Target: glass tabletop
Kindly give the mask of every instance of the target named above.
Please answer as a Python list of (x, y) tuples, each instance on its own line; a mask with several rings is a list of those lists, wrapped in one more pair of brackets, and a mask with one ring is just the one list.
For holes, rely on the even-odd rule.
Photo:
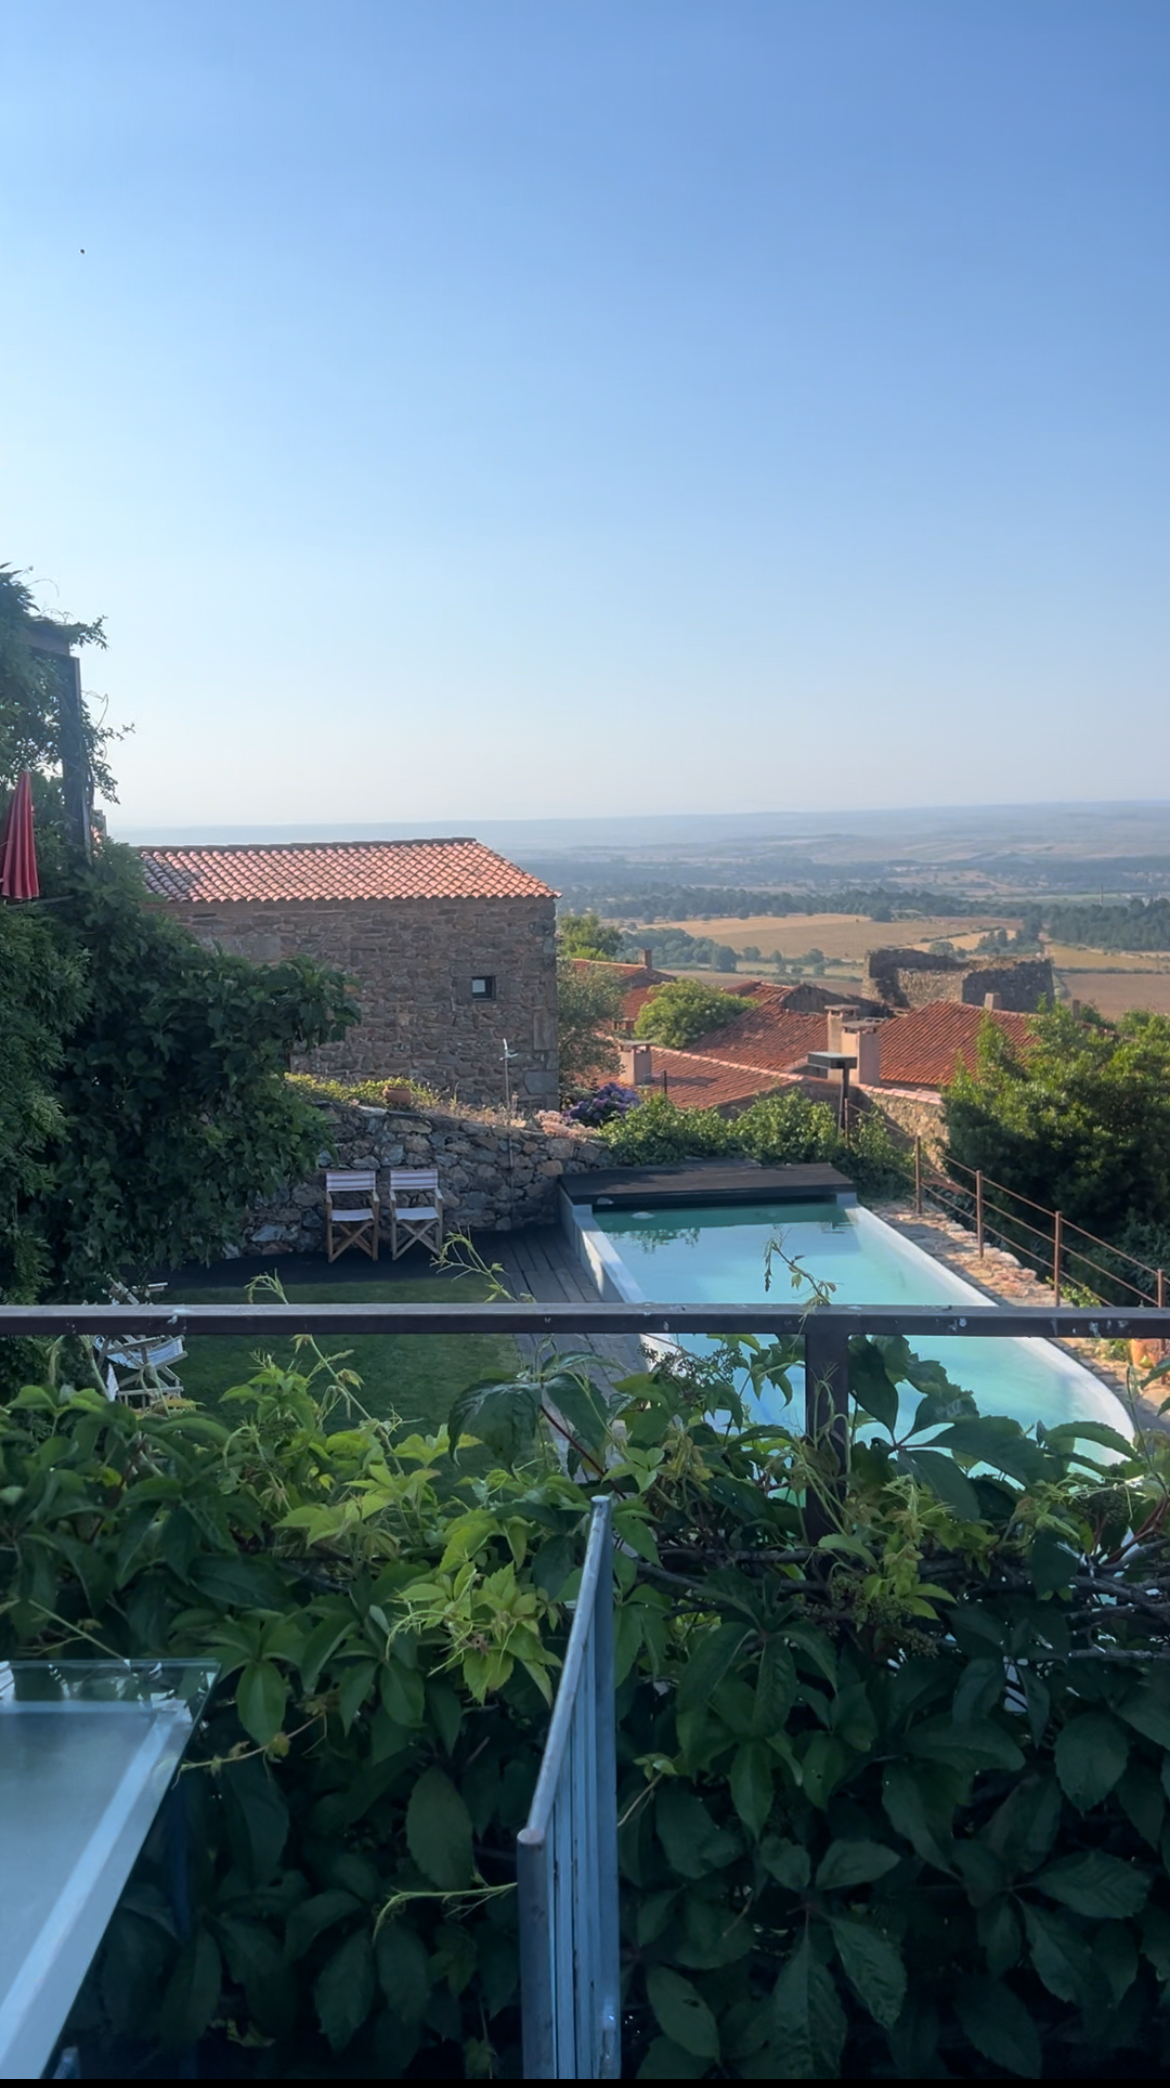
[(106, 1661), (0, 1662), (0, 2079), (36, 2078), (43, 2072), (66, 2016), (216, 1678), (215, 1665), (195, 1662), (122, 1662)]

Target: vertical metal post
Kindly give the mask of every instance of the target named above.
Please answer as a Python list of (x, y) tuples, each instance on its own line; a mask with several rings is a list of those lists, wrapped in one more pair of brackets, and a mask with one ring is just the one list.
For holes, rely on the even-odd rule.
[(975, 1207), (977, 1255), (982, 1259), (984, 1252), (983, 1174), (981, 1170), (977, 1170), (975, 1178)]
[[(829, 1484), (832, 1495), (843, 1496), (849, 1453), (848, 1388), (848, 1324), (837, 1318), (824, 1319), (814, 1310), (805, 1325), (805, 1399), (806, 1433), (812, 1442), (828, 1450), (837, 1475)], [(824, 1502), (811, 1493), (806, 1500), (804, 1520), (807, 1541), (814, 1543), (835, 1526)]]
[(920, 1135), (916, 1135), (914, 1145), (915, 1210), (918, 1217), (922, 1216), (922, 1141)]
[(1165, 1279), (1164, 1270), (1159, 1268), (1156, 1273), (1156, 1302), (1158, 1310), (1163, 1310), (1165, 1306)]
[(1061, 1211), (1057, 1210), (1054, 1214), (1054, 1303), (1059, 1306), (1061, 1302), (1061, 1274), (1063, 1219)]

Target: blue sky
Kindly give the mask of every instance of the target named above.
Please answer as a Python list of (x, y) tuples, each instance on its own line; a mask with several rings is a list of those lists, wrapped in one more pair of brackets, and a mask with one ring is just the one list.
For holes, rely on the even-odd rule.
[(1166, 796), (1170, 307), (1170, 10), (1163, 0), (346, 0), (200, 0), (199, 6), (41, 0), (7, 15), (0, 106), (3, 281), (0, 555), (32, 573), (47, 607), (108, 618), (110, 648), (86, 679), (136, 731), (118, 752), (124, 826), (425, 820), (466, 831), (478, 818)]

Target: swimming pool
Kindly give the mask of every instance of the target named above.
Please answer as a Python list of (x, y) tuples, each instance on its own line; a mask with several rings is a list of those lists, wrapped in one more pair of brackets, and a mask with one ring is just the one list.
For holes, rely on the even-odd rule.
[[(775, 1241), (815, 1279), (834, 1286), (832, 1303), (921, 1306), (958, 1303), (986, 1307), (986, 1297), (857, 1204), (822, 1202), (776, 1206), (741, 1205), (648, 1211), (574, 1209), (581, 1247), (598, 1283), (631, 1302), (700, 1303), (802, 1302), (782, 1262), (775, 1263), (770, 1292), (765, 1292), (765, 1256), (769, 1241)], [(1041, 1339), (916, 1338), (912, 1346), (920, 1356), (941, 1362), (954, 1382), (973, 1394), (982, 1413), (1008, 1415), (1027, 1428), (1039, 1420), (1049, 1427), (1075, 1419), (1102, 1421), (1128, 1437), (1133, 1428), (1120, 1400), (1094, 1375), (1054, 1345)], [(762, 1419), (779, 1420), (788, 1411), (779, 1391), (763, 1395)]]

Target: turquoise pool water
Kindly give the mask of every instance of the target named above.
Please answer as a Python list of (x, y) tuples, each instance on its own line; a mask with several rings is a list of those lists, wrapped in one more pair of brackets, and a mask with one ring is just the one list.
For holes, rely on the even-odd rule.
[[(773, 1239), (814, 1278), (833, 1285), (836, 1304), (987, 1306), (983, 1297), (867, 1210), (821, 1202), (804, 1205), (711, 1207), (640, 1212), (594, 1210), (593, 1223), (617, 1252), (618, 1266), (607, 1256), (610, 1275), (629, 1298), (665, 1303), (799, 1303), (803, 1294), (791, 1288), (788, 1268), (775, 1261), (770, 1292), (765, 1292), (765, 1254)], [(942, 1362), (952, 1380), (974, 1395), (982, 1412), (1009, 1415), (1028, 1428), (1038, 1420), (1051, 1427), (1073, 1419), (1103, 1421), (1128, 1437), (1133, 1431), (1122, 1403), (1092, 1374), (1047, 1341), (946, 1337), (914, 1339), (917, 1354)], [(787, 1409), (778, 1391), (765, 1395), (761, 1418), (779, 1421)], [(906, 1417), (918, 1398), (911, 1394)]]

